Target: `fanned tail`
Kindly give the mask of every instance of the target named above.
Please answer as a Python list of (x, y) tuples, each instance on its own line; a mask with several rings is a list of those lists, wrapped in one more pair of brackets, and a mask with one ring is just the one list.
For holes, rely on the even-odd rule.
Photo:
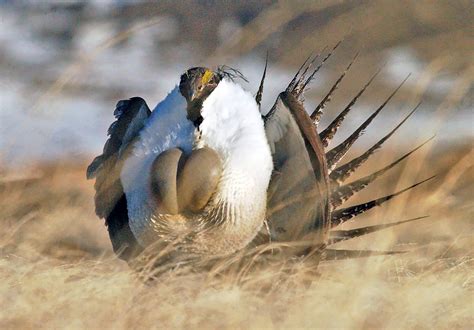
[[(329, 143), (335, 135), (345, 118), (352, 109), (353, 105), (354, 105), (380, 72), (382, 67), (375, 72), (369, 80), (357, 94), (349, 103), (341, 113), (335, 118), (331, 124), (319, 134), (323, 144), (325, 148), (328, 147)], [(316, 118), (316, 114), (319, 110), (317, 109), (321, 106), (318, 106), (312, 116), (314, 115), (314, 120), (319, 122), (320, 118)], [(325, 107), (323, 105), (322, 109)], [(319, 113), (322, 114), (322, 112)]]
[(429, 139), (387, 166), (371, 174), (360, 179), (345, 185), (339, 187), (335, 186), (331, 194), (331, 205), (333, 209), (335, 209), (346, 201), (356, 193), (360, 191), (366, 187), (372, 182), (385, 173), (394, 167), (412, 154), (419, 149), (432, 140), (434, 136)]
[(417, 110), (421, 104), (421, 101), (396, 127), (381, 139), (365, 152), (360, 156), (341, 166), (333, 170), (330, 174), (330, 180), (335, 184), (340, 184), (350, 177), (352, 173), (354, 173), (356, 169), (360, 167), (364, 162), (368, 160), (370, 156), (382, 146), (384, 142), (388, 140), (413, 114)]
[(356, 216), (361, 214), (371, 209), (376, 206), (378, 206), (391, 199), (428, 181), (434, 178), (435, 176), (426, 179), (412, 185), (404, 189), (397, 192), (374, 200), (360, 204), (337, 210), (333, 212), (331, 221), (332, 227), (337, 226), (351, 219)]
[[(331, 229), (335, 227), (418, 186), (434, 178), (435, 176), (423, 180), (394, 193), (360, 204), (340, 209), (336, 209), (355, 194), (365, 188), (371, 183), (407, 158), (434, 138), (432, 137), (386, 166), (373, 173), (345, 185), (341, 184), (358, 168), (370, 158), (415, 112), (419, 108), (421, 103), (417, 104), (397, 125), (365, 152), (358, 157), (341, 166), (336, 168), (337, 164), (347, 153), (352, 146), (364, 133), (367, 128), (398, 92), (411, 75), (409, 74), (385, 99), (371, 115), (348, 137), (340, 144), (325, 153), (330, 183), (329, 194), (330, 199), (329, 220)], [(325, 246), (362, 236), (381, 230), (403, 224), (427, 218), (426, 216), (406, 220), (362, 227), (348, 230), (335, 230), (329, 231), (329, 238), (321, 250), (325, 250), (323, 260), (337, 260), (364, 257), (399, 254), (407, 251), (384, 251), (325, 249)], [(303, 94), (315, 75), (340, 45), (340, 40), (313, 70), (313, 65), (320, 56), (320, 54), (308, 57), (298, 70), (285, 91), (302, 104), (304, 100)], [(327, 148), (348, 114), (359, 99), (373, 82), (383, 68), (382, 65), (371, 77), (333, 121), (319, 134), (320, 148)], [(311, 130), (311, 134), (317, 131), (317, 127), (324, 109), (330, 101), (358, 57), (357, 53), (350, 61), (326, 94), (308, 118), (311, 127), (303, 126), (306, 130)], [(266, 62), (260, 87), (255, 100), (260, 104), (263, 91), (263, 82), (265, 78), (267, 66)], [(276, 102), (269, 114), (271, 115), (276, 109)]]
[(326, 153), (327, 160), (329, 172), (331, 172), (348, 151), (353, 144), (364, 132), (364, 131), (373, 120), (393, 97), (398, 91), (410, 76), (409, 74), (390, 95), (368, 119), (353, 133), (343, 142), (337, 146)]

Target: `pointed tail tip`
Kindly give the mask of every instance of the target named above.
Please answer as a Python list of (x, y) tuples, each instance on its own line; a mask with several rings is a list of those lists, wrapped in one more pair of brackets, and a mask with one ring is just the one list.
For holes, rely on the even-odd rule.
[[(326, 153), (326, 156), (328, 164), (328, 168), (332, 171), (340, 160), (343, 158), (351, 146), (362, 136), (366, 129), (374, 119), (382, 110), (401, 88), (411, 74), (411, 72), (384, 101), (354, 132), (340, 144)], [(355, 99), (356, 100), (360, 95), (360, 91)], [(366, 87), (364, 87), (361, 92), (363, 92)]]
[(410, 156), (415, 152), (432, 140), (432, 137), (402, 156), (390, 164), (381, 169), (366, 176), (360, 179), (347, 184), (342, 186), (338, 185), (335, 187), (331, 194), (331, 204), (334, 209), (338, 207), (347, 201), (351, 197), (358, 192), (365, 188), (371, 183), (391, 169), (399, 164)]
[(336, 210), (333, 212), (331, 220), (332, 227), (336, 227), (353, 218), (377, 206), (379, 206), (388, 201), (414, 188), (435, 178), (438, 175), (434, 175), (430, 177), (405, 188), (396, 192), (373, 200), (360, 204)]
[(356, 228), (347, 230), (333, 230), (329, 232), (330, 237), (327, 245), (332, 245), (337, 243), (355, 238), (360, 237), (373, 233), (386, 229), (404, 224), (426, 219), (430, 217), (429, 215), (425, 215), (405, 220), (387, 223)]
[(264, 69), (259, 87), (259, 88), (255, 97), (255, 99), (260, 109), (261, 105), (261, 101), (263, 96), (264, 82), (265, 81), (268, 64), (268, 58), (269, 54), (267, 50), (266, 56)]

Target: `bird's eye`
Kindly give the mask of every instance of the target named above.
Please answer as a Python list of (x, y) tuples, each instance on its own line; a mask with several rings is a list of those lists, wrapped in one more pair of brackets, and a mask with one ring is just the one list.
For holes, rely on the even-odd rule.
[(204, 85), (200, 85), (198, 88), (198, 91), (202, 91), (204, 87)]

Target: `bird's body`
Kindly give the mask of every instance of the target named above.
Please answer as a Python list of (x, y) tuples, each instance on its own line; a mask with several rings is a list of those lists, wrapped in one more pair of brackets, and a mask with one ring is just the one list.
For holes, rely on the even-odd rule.
[[(220, 254), (232, 252), (245, 246), (254, 238), (264, 221), (266, 209), (266, 193), (273, 167), (270, 151), (265, 135), (262, 119), (256, 102), (251, 94), (243, 90), (241, 86), (229, 80), (223, 80), (205, 101), (202, 108), (203, 122), (193, 134), (193, 150), (209, 147), (216, 151), (222, 163), (222, 172), (214, 194), (201, 212), (195, 213), (162, 214), (154, 211), (156, 202), (149, 188), (149, 175), (142, 175), (150, 172), (151, 168), (138, 168), (137, 163), (143, 163), (143, 135), (139, 138), (137, 150), (131, 151), (136, 155), (127, 160), (121, 175), (129, 206), (130, 228), (141, 245), (145, 247), (159, 240), (173, 241), (181, 235), (188, 234), (193, 236), (192, 242), (187, 242), (182, 248), (191, 253)], [(150, 149), (148, 153), (158, 155), (163, 151)], [(168, 144), (165, 149), (184, 146)], [(142, 187), (141, 191), (136, 190), (138, 186)]]
[(151, 196), (150, 185), (151, 170), (154, 159), (163, 152), (171, 148), (179, 148), (188, 155), (192, 149), (192, 140), (194, 132), (194, 126), (186, 118), (186, 103), (179, 93), (177, 86), (167, 96), (155, 109), (131, 147), (130, 154), (124, 161), (123, 167), (120, 172), (120, 179), (126, 197), (130, 228), (134, 235), (142, 245), (146, 246), (146, 239), (141, 238), (147, 230), (154, 215), (154, 201)]
[(173, 246), (172, 257), (224, 256), (247, 247), (274, 242), (301, 242), (291, 253), (302, 254), (312, 253), (332, 255), (337, 258), (355, 255), (366, 255), (367, 251), (328, 250), (325, 246), (388, 227), (394, 224), (359, 228), (355, 230), (330, 230), (340, 224), (378, 205), (419, 184), (393, 194), (358, 205), (336, 209), (354, 194), (414, 152), (417, 148), (381, 170), (349, 184), (340, 185), (384, 143), (406, 120), (414, 110), (393, 130), (362, 155), (339, 167), (338, 162), (392, 97), (396, 91), (350, 136), (341, 144), (326, 152), (327, 146), (351, 108), (375, 76), (361, 90), (335, 120), (319, 134), (317, 127), (322, 111), (355, 59), (350, 64), (311, 115), (304, 108), (303, 92), (322, 64), (329, 58), (330, 53), (312, 73), (305, 77), (315, 60), (305, 62), (285, 90), (279, 94), (273, 108), (265, 115), (260, 114), (260, 103), (266, 71), (266, 66), (259, 90), (255, 98), (235, 81), (237, 71), (211, 70), (199, 67), (190, 69), (181, 76), (180, 84), (151, 112), (143, 99), (137, 98), (118, 102), (115, 114), (117, 120), (109, 129), (109, 139), (105, 144), (103, 154), (94, 159), (87, 171), (88, 178), (96, 178), (96, 213), (105, 219), (114, 250), (123, 259), (131, 261), (145, 249)]

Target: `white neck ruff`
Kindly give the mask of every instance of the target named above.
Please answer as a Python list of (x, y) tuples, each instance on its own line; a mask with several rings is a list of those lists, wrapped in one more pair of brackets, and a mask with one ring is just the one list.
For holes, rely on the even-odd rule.
[(224, 78), (204, 102), (201, 113), (203, 120), (200, 126), (201, 135), (198, 147), (207, 146), (213, 149), (220, 155), (223, 162), (223, 174), (218, 190), (221, 198), (234, 203), (251, 206), (255, 203), (261, 203), (261, 198), (266, 199), (266, 193), (273, 168), (272, 157), (265, 133), (263, 121), (257, 104), (253, 96), (239, 85)]

